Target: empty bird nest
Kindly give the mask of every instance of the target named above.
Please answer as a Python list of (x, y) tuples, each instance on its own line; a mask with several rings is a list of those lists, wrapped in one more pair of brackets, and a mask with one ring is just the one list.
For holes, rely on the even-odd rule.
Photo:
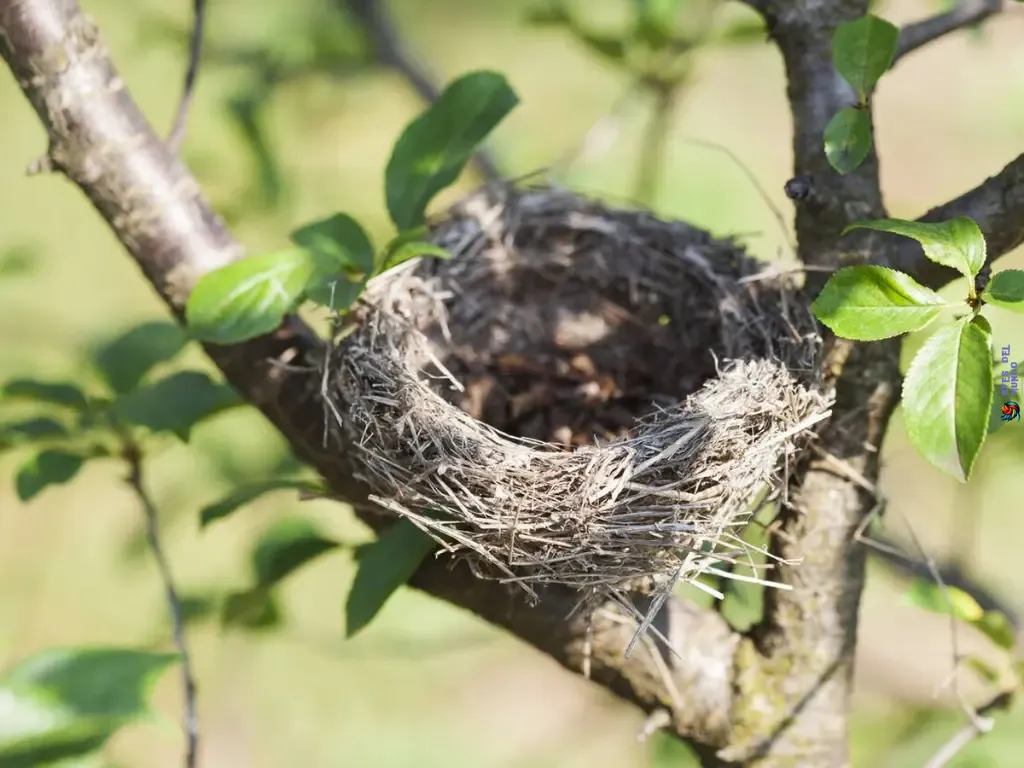
[(777, 490), (811, 426), (825, 417), (830, 401), (816, 388), (819, 341), (808, 310), (784, 282), (747, 257), (741, 247), (681, 222), (662, 222), (646, 211), (615, 210), (558, 189), (505, 187), (476, 193), (431, 227), (431, 239), (452, 253), (451, 260), (425, 259), (410, 262), (374, 280), (348, 319), (355, 325), (329, 360), (324, 389), (332, 431), (377, 504), (425, 529), (449, 551), (466, 556), (481, 576), (516, 581), (530, 591), (537, 583), (558, 583), (605, 596), (695, 580), (720, 563), (752, 562), (740, 535), (764, 489)]

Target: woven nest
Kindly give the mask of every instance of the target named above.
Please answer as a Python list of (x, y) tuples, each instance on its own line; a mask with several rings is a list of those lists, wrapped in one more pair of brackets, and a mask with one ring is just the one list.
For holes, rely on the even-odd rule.
[(785, 466), (830, 404), (815, 386), (819, 340), (806, 306), (733, 243), (680, 222), (662, 222), (646, 212), (610, 209), (560, 190), (507, 189), (478, 193), (459, 204), (432, 231), (432, 240), (453, 253), (451, 261), (428, 259), (409, 263), (375, 280), (354, 312), (355, 327), (331, 356), (324, 389), (334, 432), (360, 478), (374, 490), (373, 502), (422, 526), (450, 551), (467, 556), (481, 576), (517, 581), (530, 591), (536, 583), (558, 583), (602, 594), (693, 580), (719, 563), (747, 560), (739, 534), (761, 492), (781, 487)]

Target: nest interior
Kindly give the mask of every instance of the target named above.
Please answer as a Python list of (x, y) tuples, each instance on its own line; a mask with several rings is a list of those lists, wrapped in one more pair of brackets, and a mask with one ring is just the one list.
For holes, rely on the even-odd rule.
[(358, 476), (375, 491), (374, 502), (416, 522), (452, 551), (467, 555), (480, 574), (523, 583), (552, 582), (613, 592), (653, 583), (691, 581), (721, 561), (742, 561), (744, 547), (736, 529), (748, 521), (755, 495), (779, 485), (783, 467), (830, 405), (816, 385), (818, 339), (809, 313), (788, 285), (770, 276), (737, 245), (684, 223), (662, 221), (643, 211), (617, 210), (547, 187), (478, 192), (458, 205), (432, 231), (432, 239), (452, 252), (453, 259), (413, 261), (375, 280), (354, 313), (355, 327), (332, 356), (324, 393), (333, 431)]

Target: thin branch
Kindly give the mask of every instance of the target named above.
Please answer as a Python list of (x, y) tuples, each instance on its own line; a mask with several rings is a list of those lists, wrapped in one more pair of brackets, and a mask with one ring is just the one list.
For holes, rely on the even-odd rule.
[(658, 183), (665, 164), (665, 148), (672, 122), (676, 98), (676, 89), (665, 87), (654, 92), (655, 100), (653, 111), (648, 120), (641, 146), (641, 153), (633, 195), (636, 200), (653, 207), (658, 193)]
[[(380, 64), (394, 69), (405, 79), (427, 104), (432, 104), (440, 94), (440, 90), (426, 68), (405, 49), (394, 23), (380, 0), (339, 0), (361, 24), (369, 35), (375, 57)], [(478, 148), (473, 157), (473, 163), (481, 175), (489, 184), (504, 178), (490, 152), (483, 148)]]
[(975, 717), (948, 740), (925, 764), (922, 768), (943, 768), (964, 748), (973, 740), (990, 731), (994, 722), (987, 716), (993, 712), (1006, 708), (1012, 703), (1014, 691), (1001, 691), (975, 711)]
[[(1024, 243), (1024, 153), (1012, 161), (998, 173), (955, 199), (933, 208), (917, 220), (924, 222), (942, 221), (957, 216), (968, 216), (977, 222), (986, 237), (988, 263)], [(900, 237), (896, 243), (887, 242), (888, 253), (880, 253), (880, 259), (895, 268), (913, 275), (920, 282), (929, 287), (938, 288), (954, 279), (957, 273), (926, 258), (916, 241)]]
[(196, 688), (188, 642), (186, 637), (184, 611), (175, 587), (169, 563), (161, 543), (157, 507), (144, 487), (141, 450), (135, 445), (128, 442), (122, 454), (129, 466), (129, 473), (126, 481), (133, 491), (144, 512), (146, 526), (146, 537), (164, 587), (167, 604), (171, 619), (175, 647), (180, 657), (180, 671), (184, 700), (184, 728), (187, 741), (185, 761), (186, 768), (195, 768), (197, 763), (199, 732), (196, 699)]
[(182, 95), (180, 99), (175, 118), (167, 140), (168, 147), (172, 153), (177, 154), (184, 139), (191, 104), (200, 61), (204, 26), (206, 0), (193, 0), (193, 28), (190, 38), (188, 60)]
[(901, 29), (894, 63), (910, 53), (953, 32), (979, 24), (988, 18), (1003, 11), (1003, 0), (962, 0), (959, 4), (951, 10), (908, 25)]
[[(190, 290), (202, 274), (241, 257), (242, 250), (203, 196), (195, 180), (144, 119), (112, 65), (94, 24), (82, 14), (76, 0), (4, 0), (0, 5), (0, 51), (48, 133), (53, 165), (84, 192), (173, 312), (180, 318)], [(566, 621), (580, 597), (573, 589), (554, 588), (542, 591), (539, 605), (532, 605), (516, 586), (476, 578), (466, 565), (433, 558), (413, 577), (412, 585), (510, 631), (576, 673), (581, 673), (588, 657), (592, 680), (648, 712), (672, 702), (671, 689), (688, 691), (685, 706), (673, 708), (672, 732), (707, 748), (722, 747), (728, 737), (732, 671), (739, 638), (715, 612), (672, 599), (658, 616), (659, 630), (681, 651), (666, 660), (671, 676), (667, 681), (647, 653), (624, 659), (623, 652), (636, 630), (636, 622), (596, 620), (590, 652), (585, 655), (588, 622), (581, 616)], [(322, 444), (322, 404), (317, 396), (323, 347), (302, 322), (293, 318), (274, 333), (231, 347), (208, 345), (205, 350), (231, 384), (278, 428), (295, 452), (323, 475), (333, 493), (352, 502), (362, 520), (379, 531), (394, 520), (366, 505), (368, 489), (350, 474), (343, 457)]]

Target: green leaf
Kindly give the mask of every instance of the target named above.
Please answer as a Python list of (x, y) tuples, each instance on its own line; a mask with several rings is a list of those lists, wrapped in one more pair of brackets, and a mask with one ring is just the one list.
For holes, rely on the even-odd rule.
[(9, 381), (0, 388), (0, 400), (25, 400), (37, 403), (62, 406), (78, 411), (85, 411), (88, 407), (88, 401), (84, 393), (74, 384), (62, 382), (47, 382), (21, 378)]
[(998, 272), (993, 275), (981, 296), (985, 302), (1017, 312), (1024, 313), (1024, 270), (1009, 269)]
[(436, 542), (407, 519), (401, 519), (377, 540), (356, 549), (357, 571), (346, 604), (346, 636), (351, 638), (369, 624), (394, 592), (408, 581), (426, 558), (436, 547)]
[(338, 542), (324, 537), (310, 520), (299, 518), (292, 518), (279, 521), (270, 527), (262, 536), (253, 552), (252, 563), (257, 583), (261, 587), (270, 588), (310, 561), (340, 546)]
[(956, 587), (942, 586), (928, 579), (919, 577), (914, 579), (906, 594), (906, 599), (910, 604), (922, 609), (933, 612), (952, 615), (968, 623), (972, 623), (982, 618), (984, 611), (972, 596)]
[(928, 339), (912, 361), (903, 385), (903, 405), (909, 440), (929, 462), (963, 482), (967, 480), (986, 436), (993, 393), (992, 353), (991, 338), (981, 327), (964, 319), (939, 329)]
[(16, 475), (15, 484), (17, 496), (23, 502), (29, 501), (50, 486), (65, 484), (75, 477), (85, 462), (86, 457), (80, 454), (56, 449), (46, 449), (32, 456), (20, 467)]
[(972, 626), (981, 632), (999, 647), (1005, 650), (1012, 650), (1016, 643), (1016, 633), (1008, 617), (1000, 611), (992, 610), (985, 612), (983, 616), (972, 622)]
[(226, 496), (211, 504), (204, 507), (200, 513), (200, 527), (205, 527), (209, 524), (231, 514), (239, 508), (249, 504), (265, 494), (280, 490), (290, 489), (300, 491), (309, 491), (314, 493), (323, 492), (323, 487), (313, 483), (292, 479), (279, 479), (245, 485), (235, 489)]
[(389, 243), (384, 252), (380, 272), (396, 267), (412, 259), (422, 256), (432, 256), (442, 259), (449, 259), (452, 255), (445, 249), (432, 243), (406, 235), (399, 235)]
[(601, 56), (614, 62), (619, 62), (624, 59), (626, 51), (626, 42), (615, 36), (598, 34), (576, 29), (574, 34), (587, 48)]
[(641, 0), (636, 5), (637, 20), (636, 25), (636, 36), (645, 41), (654, 49), (663, 48), (679, 36), (678, 23), (684, 3), (683, 0)]
[(226, 384), (215, 382), (203, 371), (184, 371), (176, 373), (123, 395), (114, 403), (113, 414), (115, 418), (125, 423), (145, 428), (155, 433), (171, 432), (187, 443), (192, 428), (201, 421), (225, 410), (243, 404), (235, 390)]
[(568, 25), (572, 20), (564, 3), (559, 0), (547, 0), (527, 9), (525, 17), (526, 23), (535, 26), (553, 26)]
[(341, 273), (352, 273), (368, 275), (373, 271), (375, 250), (371, 240), (360, 224), (349, 215), (338, 213), (330, 217), (310, 223), (292, 232), (290, 238), (295, 245), (308, 251), (316, 257), (319, 271), (325, 271), (329, 276)]
[(264, 588), (257, 587), (253, 589), (229, 594), (223, 604), (220, 617), (221, 625), (227, 627), (239, 627), (251, 630), (265, 630), (280, 626), (282, 619), (280, 609), (273, 595)]
[(904, 273), (877, 266), (855, 266), (839, 269), (829, 280), (811, 306), (814, 315), (840, 337), (860, 341), (879, 340), (922, 329), (940, 314), (946, 303), (940, 295), (921, 285)]
[(385, 189), (389, 213), (397, 229), (404, 231), (422, 224), (427, 206), (437, 193), (455, 181), (477, 147), (518, 103), (518, 98), (503, 76), (494, 72), (482, 71), (465, 75), (452, 82), (428, 109), (406, 127), (394, 147), (385, 174)]
[(0, 277), (9, 278), (23, 276), (33, 271), (37, 265), (39, 260), (38, 250), (35, 246), (27, 245), (15, 245), (0, 252)]
[(851, 107), (846, 107), (837, 112), (826, 126), (824, 133), (824, 151), (831, 166), (841, 174), (846, 174), (856, 169), (868, 156), (871, 146), (870, 118), (867, 111)]
[(133, 390), (154, 366), (172, 359), (182, 351), (188, 339), (184, 331), (177, 324), (161, 321), (155, 321), (138, 325), (99, 347), (93, 354), (94, 364), (108, 385), (118, 394)]
[(842, 23), (837, 27), (833, 37), (833, 63), (838, 73), (849, 83), (863, 103), (874, 88), (881, 77), (891, 66), (896, 52), (899, 34), (899, 29), (889, 22), (869, 14), (852, 21)]
[(963, 215), (941, 222), (921, 222), (892, 219), (887, 219), (859, 222), (849, 226), (843, 233), (856, 229), (868, 229), (896, 234), (916, 240), (920, 243), (927, 258), (937, 263), (957, 270), (972, 281), (986, 261), (986, 244), (983, 233), (973, 220)]
[(186, 304), (186, 321), (191, 334), (201, 341), (219, 344), (234, 344), (269, 333), (278, 327), (286, 315), (295, 309), (316, 270), (316, 262), (310, 253), (300, 248), (242, 259), (205, 274), (195, 286)]
[(976, 656), (970, 656), (964, 659), (966, 665), (971, 669), (985, 682), (989, 684), (996, 684), (1000, 680), (1001, 676), (998, 670), (997, 670), (985, 660)]
[(339, 313), (343, 312), (352, 307), (363, 293), (367, 283), (367, 279), (362, 279), (353, 281), (344, 275), (332, 275), (314, 280), (307, 288), (304, 296), (314, 303), (328, 308)]
[(129, 649), (57, 649), (43, 651), (21, 662), (0, 678), (0, 699), (3, 703), (3, 715), (0, 719), (0, 768), (31, 768), (86, 756), (97, 751), (117, 729), (148, 714), (146, 700), (160, 674), (178, 658), (176, 654), (158, 653)]
[(5, 424), (0, 424), (0, 450), (18, 446), (62, 438), (66, 438), (69, 434), (65, 425), (57, 420), (47, 417), (41, 417)]

